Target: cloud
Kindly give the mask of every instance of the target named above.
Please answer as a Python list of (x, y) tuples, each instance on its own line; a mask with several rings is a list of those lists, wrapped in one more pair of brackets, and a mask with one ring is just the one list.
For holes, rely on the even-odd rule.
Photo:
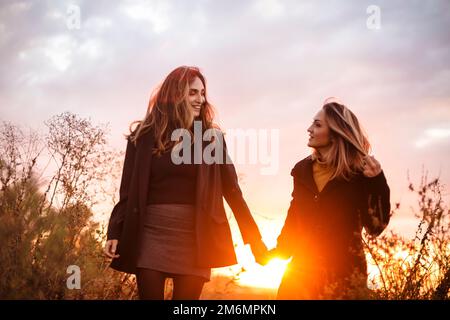
[(418, 148), (423, 148), (429, 145), (438, 143), (443, 142), (447, 142), (447, 145), (450, 141), (450, 128), (431, 128), (424, 131), (422, 137), (421, 137), (415, 141), (415, 146)]
[(128, 16), (132, 19), (137, 20), (143, 20), (149, 22), (152, 26), (153, 32), (157, 33), (161, 33), (168, 29), (170, 25), (170, 21), (169, 16), (171, 8), (169, 1), (161, 0), (147, 2), (149, 1), (126, 1), (126, 3), (121, 6), (121, 10)]
[[(445, 33), (449, 26), (448, 5), (445, 0), (432, 4), (415, 1), (404, 4), (381, 1), (381, 29), (374, 33), (366, 27), (368, 2), (309, 2), (267, 0), (250, 2), (222, 2), (202, 1), (191, 3), (180, 1), (132, 1), (110, 2), (72, 1), (30, 3), (18, 2), (2, 3), (0, 32), (1, 58), (4, 62), (1, 67), (0, 95), (23, 86), (23, 79), (31, 79), (35, 90), (46, 89), (51, 85), (77, 87), (82, 83), (96, 86), (104, 82), (107, 73), (108, 85), (126, 87), (131, 93), (138, 82), (146, 82), (149, 90), (174, 67), (180, 64), (195, 64), (200, 66), (222, 89), (223, 104), (231, 111), (264, 109), (268, 114), (273, 103), (281, 104), (294, 111), (302, 105), (318, 105), (326, 96), (337, 95), (357, 107), (387, 111), (394, 108), (398, 113), (423, 106), (425, 98), (444, 99), (448, 96), (450, 48)], [(81, 8), (81, 30), (69, 30), (66, 26), (67, 6), (74, 3)], [(125, 74), (136, 81), (123, 83), (121, 76)]]
[(278, 17), (282, 16), (285, 11), (285, 8), (281, 1), (277, 0), (259, 0), (255, 1), (254, 2), (254, 9), (262, 16), (269, 19)]

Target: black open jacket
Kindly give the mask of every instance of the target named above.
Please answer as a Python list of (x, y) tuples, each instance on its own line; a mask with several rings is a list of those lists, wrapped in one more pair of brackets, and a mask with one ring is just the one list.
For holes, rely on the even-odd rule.
[[(372, 178), (365, 177), (362, 173), (355, 176), (350, 180), (334, 179), (328, 182), (320, 193), (317, 188), (313, 176), (313, 160), (310, 156), (297, 163), (291, 172), (294, 180), (294, 184), (290, 206), (284, 226), (278, 239), (277, 251), (286, 257), (293, 257), (290, 268), (313, 272), (326, 271), (338, 277), (346, 277), (356, 271), (367, 275), (367, 270), (361, 235), (363, 226), (370, 235), (379, 235), (388, 224), (390, 217), (390, 190), (383, 172)], [(373, 216), (378, 218), (380, 224), (374, 223)]]
[[(224, 197), (232, 210), (240, 228), (244, 243), (254, 244), (258, 242), (262, 243), (261, 234), (242, 195), (234, 165), (230, 163), (219, 164), (217, 163), (207, 164), (203, 162), (197, 169), (197, 177), (195, 206), (196, 210), (196, 227), (197, 265), (204, 267), (221, 267), (236, 264), (237, 262), (230, 229), (223, 202)], [(142, 215), (146, 213), (152, 151), (155, 144), (154, 136), (152, 131), (147, 131), (137, 141), (136, 146), (128, 139), (120, 187), (120, 199), (113, 209), (110, 217), (107, 234), (108, 239), (119, 239), (118, 246), (116, 253), (121, 256), (112, 260), (111, 267), (117, 270), (129, 273), (136, 273), (136, 263), (140, 244), (139, 240), (143, 230)], [(224, 159), (227, 155), (225, 140), (217, 150), (222, 150)]]

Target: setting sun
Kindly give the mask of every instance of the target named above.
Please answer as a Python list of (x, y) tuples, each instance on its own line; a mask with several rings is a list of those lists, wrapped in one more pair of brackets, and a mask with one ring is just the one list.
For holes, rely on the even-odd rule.
[(264, 288), (278, 288), (287, 265), (289, 261), (276, 258), (274, 258), (265, 266), (258, 265), (257, 263), (253, 263), (251, 267), (246, 271), (241, 274), (238, 281), (240, 285), (248, 286), (252, 286)]
[(238, 283), (243, 286), (247, 286), (263, 288), (277, 288), (279, 285), (289, 260), (283, 260), (278, 258), (274, 258), (269, 261), (267, 265), (262, 266), (256, 263), (249, 247), (247, 246), (241, 246), (236, 248), (237, 257), (238, 257), (239, 264), (243, 269), (243, 271), (239, 273), (237, 280)]

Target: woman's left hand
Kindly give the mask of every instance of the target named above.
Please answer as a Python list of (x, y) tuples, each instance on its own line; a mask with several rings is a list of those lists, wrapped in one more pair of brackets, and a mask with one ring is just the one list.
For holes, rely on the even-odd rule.
[(369, 156), (369, 155), (364, 158), (363, 173), (366, 177), (374, 177), (381, 173), (382, 169), (380, 163), (373, 157), (375, 156)]
[(256, 262), (261, 265), (266, 265), (268, 262), (268, 250), (266, 246), (262, 240), (258, 241), (256, 241), (250, 245), (252, 253), (253, 253)]

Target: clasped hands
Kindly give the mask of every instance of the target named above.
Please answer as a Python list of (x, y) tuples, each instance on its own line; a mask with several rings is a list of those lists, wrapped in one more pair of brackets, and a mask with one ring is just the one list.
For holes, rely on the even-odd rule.
[(269, 250), (268, 250), (266, 246), (262, 240), (258, 240), (260, 241), (255, 241), (251, 243), (250, 242), (250, 247), (253, 254), (257, 263), (263, 266), (265, 265), (274, 257), (275, 249)]

